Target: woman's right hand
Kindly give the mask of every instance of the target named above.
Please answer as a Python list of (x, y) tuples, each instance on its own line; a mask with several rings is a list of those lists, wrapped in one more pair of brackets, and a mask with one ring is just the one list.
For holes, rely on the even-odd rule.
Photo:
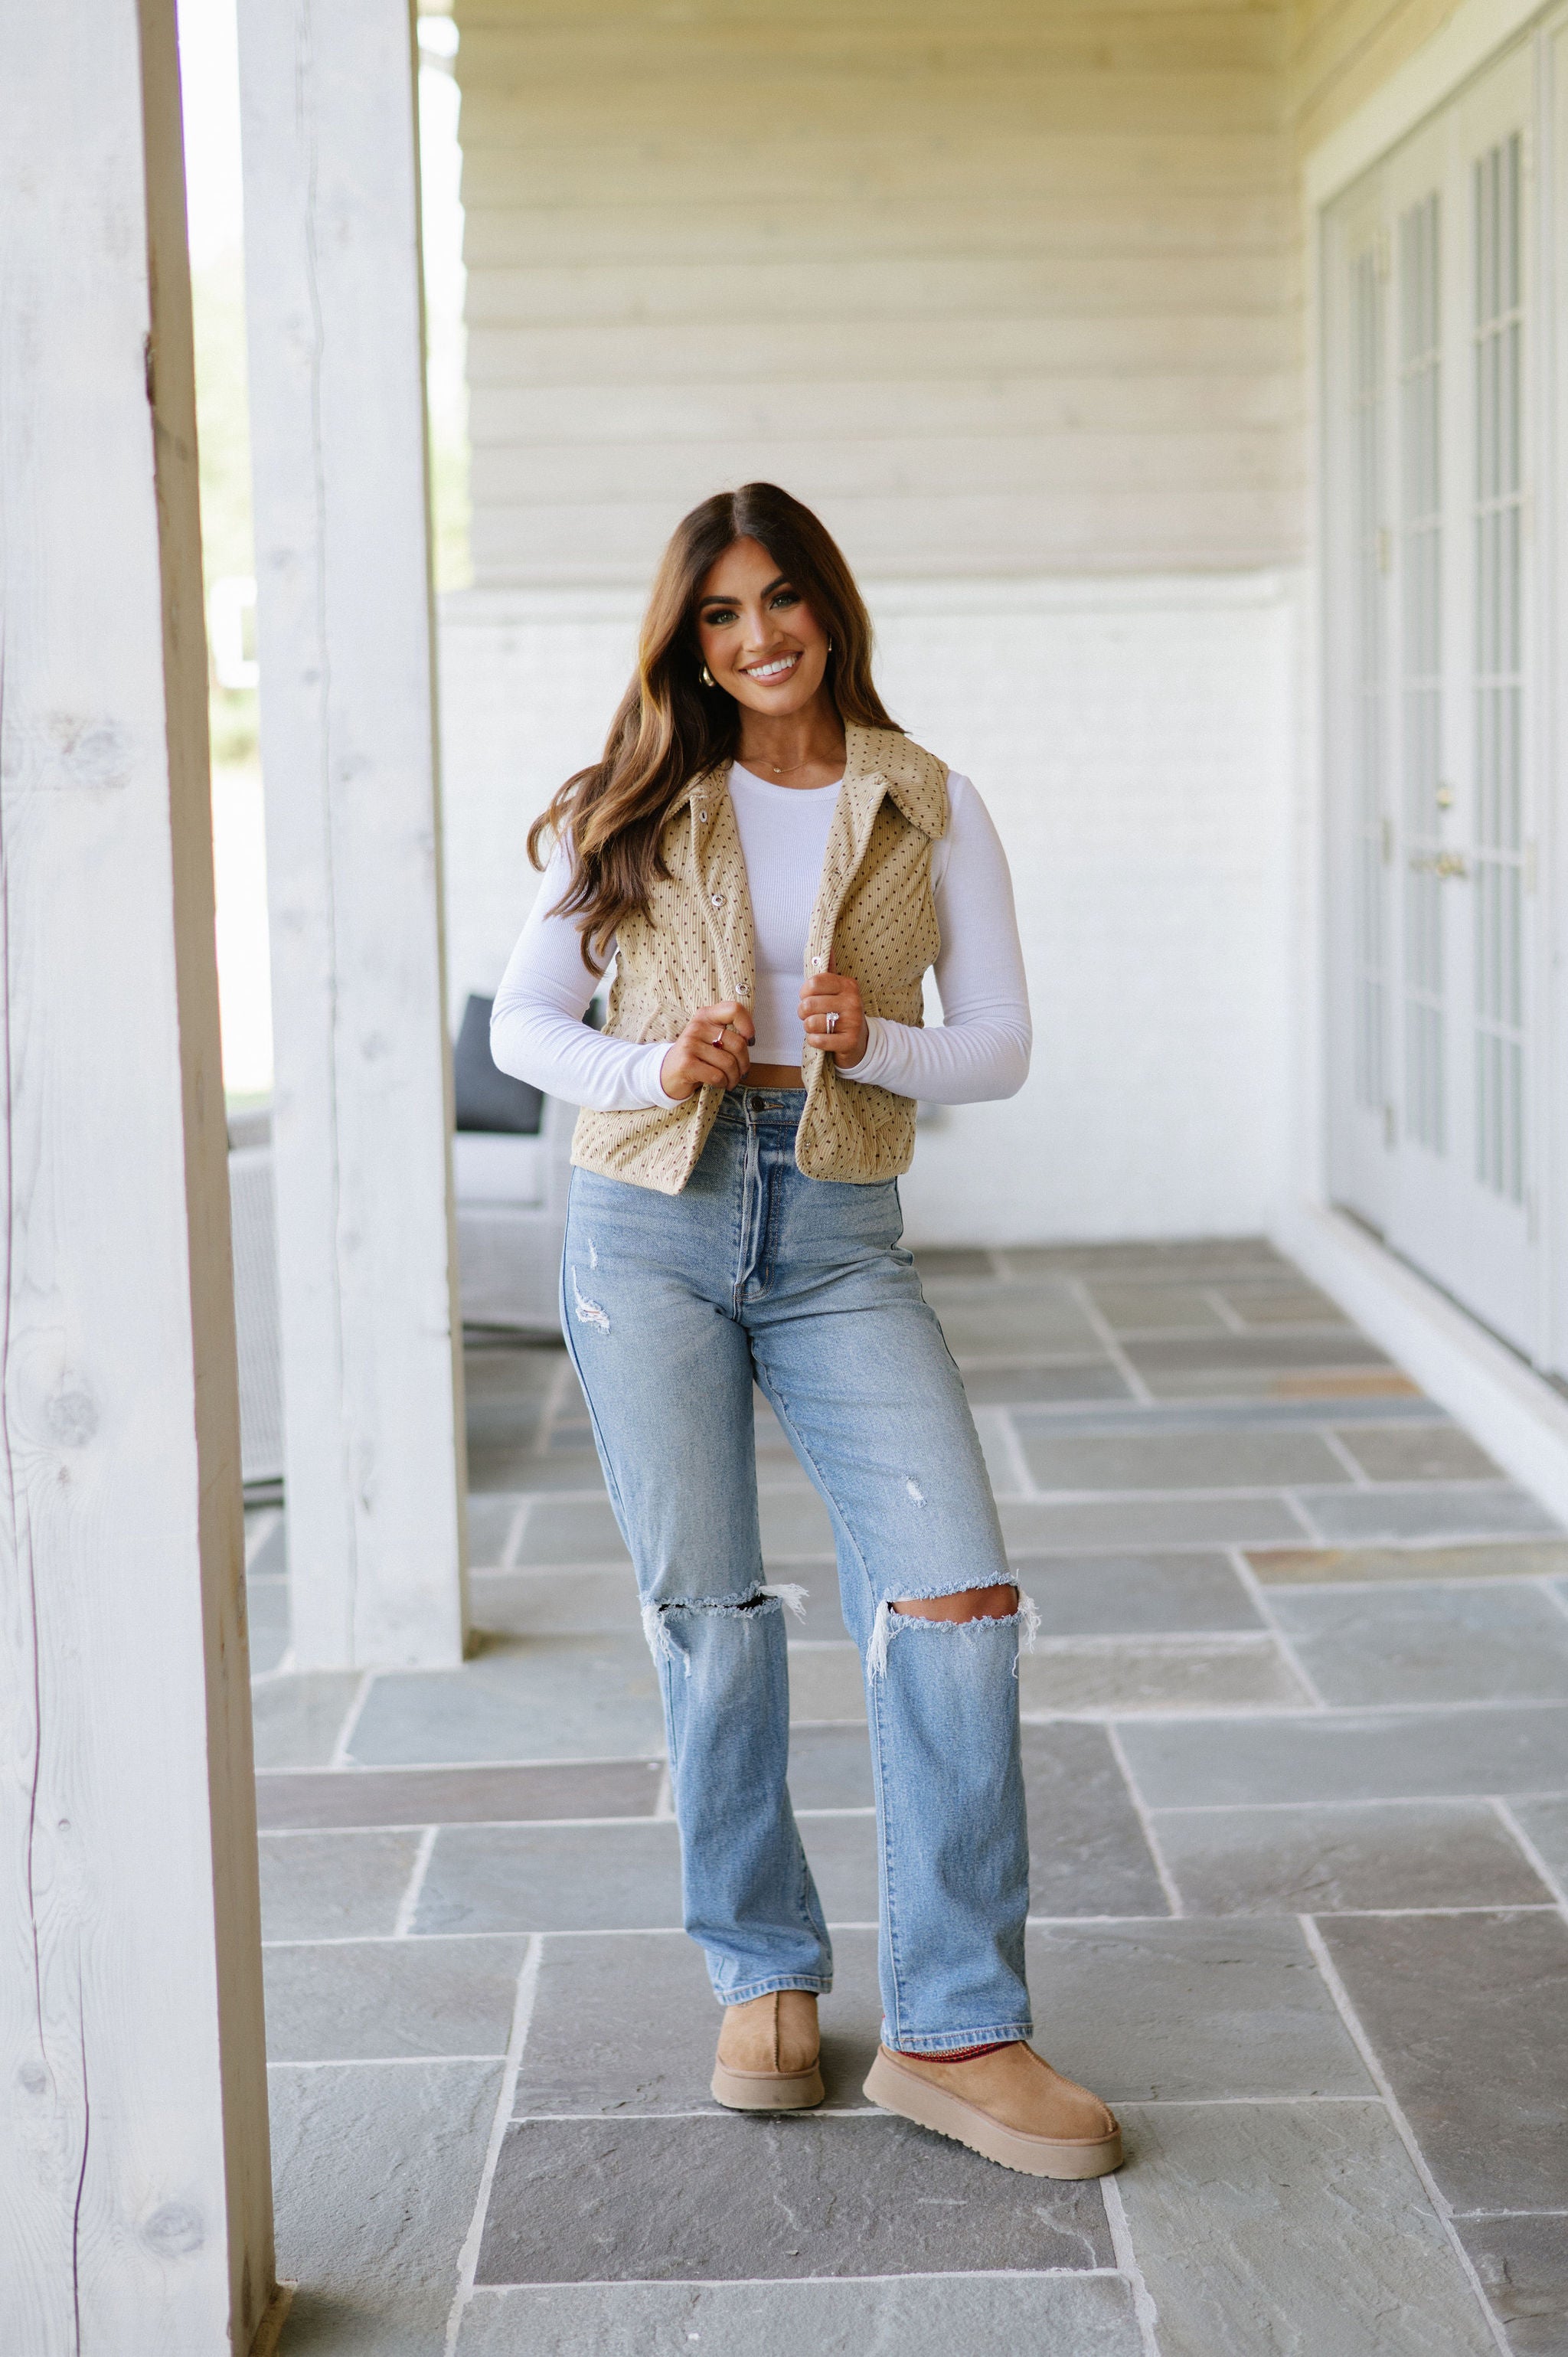
[(667, 1098), (682, 1103), (704, 1085), (729, 1089), (738, 1084), (749, 1069), (749, 1048), (756, 1033), (750, 1010), (740, 1001), (728, 1001), (702, 1008), (693, 1017), (662, 1060), (660, 1082)]

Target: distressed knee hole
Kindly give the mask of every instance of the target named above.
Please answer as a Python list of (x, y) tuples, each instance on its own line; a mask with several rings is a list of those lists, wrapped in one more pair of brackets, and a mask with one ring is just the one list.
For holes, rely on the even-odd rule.
[(732, 1598), (678, 1597), (642, 1604), (641, 1618), (646, 1641), (656, 1660), (682, 1660), (685, 1675), (691, 1676), (690, 1656), (671, 1632), (667, 1616), (674, 1612), (699, 1615), (711, 1620), (741, 1621), (774, 1607), (789, 1609), (797, 1618), (804, 1619), (807, 1590), (796, 1583), (763, 1586), (749, 1596)]
[(973, 1620), (1011, 1618), (1018, 1609), (1019, 1590), (1014, 1583), (1001, 1583), (977, 1588), (948, 1592), (937, 1596), (892, 1600), (890, 1609), (899, 1614), (938, 1621), (961, 1622)]
[(1010, 1584), (988, 1589), (955, 1592), (959, 1596), (1012, 1596), (1015, 1600), (1010, 1609), (989, 1613), (969, 1612), (960, 1616), (922, 1611), (919, 1605), (950, 1600), (946, 1598), (901, 1600), (884, 1599), (877, 1607), (866, 1655), (866, 1674), (875, 1678), (886, 1674), (889, 1647), (895, 1637), (919, 1628), (954, 1638), (975, 1640), (978, 1634), (1009, 1627), (1016, 1630), (1018, 1642), (1013, 1666), (1014, 1677), (1017, 1675), (1017, 1652), (1034, 1650), (1041, 1618), (1034, 1600), (1019, 1586)]

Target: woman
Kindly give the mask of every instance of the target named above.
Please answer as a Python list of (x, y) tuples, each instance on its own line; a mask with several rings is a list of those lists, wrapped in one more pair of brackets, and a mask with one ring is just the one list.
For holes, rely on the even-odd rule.
[[(1013, 1094), (1027, 1073), (1030, 1028), (1006, 860), (974, 788), (898, 732), (872, 685), (869, 619), (843, 558), (816, 517), (778, 488), (757, 483), (707, 500), (682, 522), (657, 572), (632, 681), (598, 763), (566, 782), (529, 839), (555, 839), (542, 887), (494, 1004), (492, 1050), (499, 1067), (580, 1106), (563, 1269), (563, 1316), (661, 1679), (688, 1930), (702, 1945), (724, 2014), (712, 2092), (736, 2109), (799, 2109), (822, 2102), (816, 1997), (831, 1987), (832, 1949), (787, 1792), (786, 1598), (763, 1585), (754, 1455), (753, 1382), (762, 1389), (833, 1520), (844, 1618), (864, 1658), (881, 1856), (879, 1972), (886, 2020), (866, 2095), (1017, 2169), (1066, 2179), (1103, 2174), (1122, 2158), (1114, 2116), (1032, 2051), (1023, 1954), (1029, 1868), (1018, 1737), (1017, 1651), (1025, 1624), (961, 1383), (900, 1238), (897, 1177), (912, 1159), (917, 1097), (950, 1103)], [(610, 956), (618, 965), (602, 1034), (581, 1020)], [(923, 975), (934, 963), (946, 1021), (922, 1029)]]

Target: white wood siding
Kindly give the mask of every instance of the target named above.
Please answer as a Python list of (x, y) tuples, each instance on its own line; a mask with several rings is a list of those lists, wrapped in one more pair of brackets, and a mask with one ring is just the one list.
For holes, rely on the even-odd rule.
[(573, 9), (535, 0), (457, 0), (468, 288), (475, 577), (480, 587), (640, 581), (677, 514), (717, 486), (766, 474), (820, 507), (863, 572), (908, 577), (1235, 568), (1288, 560), (1297, 549), (1300, 509), (1297, 232), (1285, 107), (1286, 5), (990, 0), (963, 12), (930, 0), (806, 0), (780, 20), (702, 0), (675, 16), (649, 0)]

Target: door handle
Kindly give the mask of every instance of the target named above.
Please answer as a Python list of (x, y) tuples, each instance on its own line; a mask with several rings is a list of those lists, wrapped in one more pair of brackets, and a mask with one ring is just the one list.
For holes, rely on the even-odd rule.
[(1463, 878), (1468, 877), (1469, 869), (1466, 856), (1460, 852), (1445, 850), (1437, 854), (1412, 854), (1408, 862), (1411, 872), (1431, 874), (1442, 878)]

